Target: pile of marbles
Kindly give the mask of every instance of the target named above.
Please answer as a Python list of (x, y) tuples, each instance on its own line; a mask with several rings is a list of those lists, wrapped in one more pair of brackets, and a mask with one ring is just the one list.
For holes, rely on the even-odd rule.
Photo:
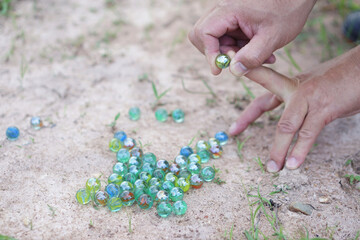
[(196, 145), (196, 154), (190, 146), (182, 147), (178, 156), (176, 156), (174, 162), (170, 163), (167, 160), (159, 159), (151, 152), (143, 153), (142, 149), (136, 146), (135, 140), (127, 136), (125, 132), (119, 131), (114, 134), (114, 138), (110, 140), (109, 149), (116, 154), (117, 163), (113, 167), (113, 172), (108, 178), (108, 183), (102, 191), (99, 178), (92, 178), (88, 179), (84, 188), (78, 190), (76, 194), (76, 200), (81, 204), (87, 204), (91, 202), (98, 206), (107, 206), (111, 212), (117, 212), (124, 206), (130, 206), (136, 204), (142, 209), (149, 209), (156, 204), (157, 214), (161, 217), (166, 218), (172, 214), (179, 215), (185, 214), (187, 210), (187, 204), (183, 199), (185, 194), (190, 188), (197, 189), (201, 188), (204, 182), (211, 182), (215, 177), (215, 169), (210, 166), (201, 166), (210, 160), (219, 158), (223, 152), (222, 146), (226, 144), (228, 140), (227, 134), (223, 132), (218, 132), (215, 136), (207, 141), (203, 140), (198, 141)]

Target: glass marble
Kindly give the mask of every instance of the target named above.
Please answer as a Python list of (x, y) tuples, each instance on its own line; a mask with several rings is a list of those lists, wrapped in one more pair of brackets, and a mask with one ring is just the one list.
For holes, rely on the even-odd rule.
[(150, 163), (143, 163), (141, 170), (143, 172), (147, 172), (151, 175), (153, 174), (154, 170), (154, 169), (151, 165)]
[(162, 201), (168, 202), (169, 200), (169, 193), (167, 191), (163, 190), (159, 190), (156, 195), (155, 200), (157, 202), (164, 202)]
[(128, 172), (130, 173), (125, 174), (123, 178), (125, 182), (126, 181), (127, 181), (133, 184), (134, 184), (137, 179), (135, 175), (135, 174)]
[(125, 132), (123, 131), (119, 131), (114, 134), (114, 138), (116, 138), (120, 140), (122, 143), (127, 137), (127, 136)]
[(134, 192), (135, 200), (138, 201), (140, 196), (143, 194), (145, 194), (145, 190), (147, 189), (135, 189)]
[(152, 176), (157, 178), (161, 180), (163, 180), (165, 176), (165, 174), (163, 170), (161, 169), (155, 169), (152, 175)]
[(139, 120), (141, 113), (140, 109), (137, 107), (134, 107), (130, 108), (128, 113), (129, 117), (130, 120), (135, 121)]
[(156, 120), (158, 120), (160, 122), (164, 122), (166, 121), (168, 117), (168, 113), (166, 109), (160, 108), (156, 110), (155, 115)]
[(169, 168), (170, 172), (175, 173), (173, 174), (178, 175), (180, 173), (180, 169), (181, 169), (179, 165), (176, 163), (172, 163)]
[(109, 145), (109, 149), (113, 152), (118, 152), (122, 147), (121, 141), (119, 139), (115, 138), (114, 138), (110, 141)]
[(118, 185), (120, 185), (122, 183), (123, 179), (124, 178), (120, 175), (116, 173), (111, 174), (108, 178), (108, 182), (109, 184), (112, 183)]
[(185, 121), (184, 120), (185, 114), (183, 110), (179, 109), (174, 109), (176, 110), (172, 111), (172, 117), (173, 121), (177, 123), (181, 123)]
[(153, 205), (153, 200), (151, 196), (147, 194), (143, 194), (141, 195), (140, 195), (137, 202), (139, 207), (142, 209), (146, 210), (151, 208)]
[(199, 140), (196, 145), (196, 149), (198, 153), (199, 151), (203, 150), (208, 150), (210, 149), (210, 145), (207, 141), (203, 140)]
[(122, 207), (123, 205), (121, 199), (117, 197), (111, 197), (107, 202), (107, 206), (111, 212), (115, 212), (119, 211)]
[(197, 156), (199, 155), (194, 153), (192, 154), (188, 157), (188, 162), (187, 162), (188, 164), (192, 162), (199, 163), (199, 164), (201, 163), (201, 159), (200, 156)]
[(180, 172), (178, 176), (179, 178), (182, 177), (186, 179), (190, 179), (191, 174), (187, 169), (186, 167), (184, 170), (183, 168)]
[(133, 149), (135, 146), (136, 148), (136, 141), (132, 138), (127, 137), (123, 142), (123, 148), (125, 148), (129, 150), (129, 151)]
[(169, 192), (170, 192), (171, 189), (174, 188), (174, 183), (173, 183), (170, 181), (164, 181), (161, 185), (161, 189), (166, 191)]
[(86, 191), (87, 191), (91, 194), (93, 194), (100, 190), (101, 186), (100, 180), (96, 178), (91, 178), (87, 180), (86, 185)]
[(212, 181), (215, 177), (215, 172), (214, 168), (213, 168), (209, 166), (205, 167), (201, 170), (201, 176), (204, 181), (208, 182)]
[(108, 184), (105, 188), (105, 190), (108, 194), (110, 198), (114, 197), (118, 197), (118, 196), (120, 192), (119, 187), (116, 185), (112, 183), (110, 184)]
[(194, 153), (192, 148), (188, 146), (185, 146), (181, 148), (180, 153), (182, 155), (186, 157), (190, 157), (189, 156)]
[(148, 163), (153, 167), (155, 167), (156, 163), (156, 157), (153, 153), (149, 152), (147, 153), (145, 153), (143, 157), (143, 163)]
[(149, 182), (149, 186), (154, 186), (152, 185), (160, 186), (161, 184), (161, 180), (155, 177), (151, 178)]
[(231, 60), (229, 56), (225, 54), (219, 54), (216, 58), (215, 63), (218, 68), (223, 69), (227, 68), (230, 64)]
[(40, 117), (32, 117), (30, 121), (30, 123), (31, 127), (35, 130), (39, 130), (40, 129), (44, 126), (43, 123), (43, 122)]
[(139, 157), (133, 156), (131, 156), (128, 162), (128, 166), (130, 167), (131, 166), (135, 166), (140, 168), (142, 165), (142, 161)]
[(204, 182), (198, 174), (195, 174), (191, 176), (190, 179), (190, 183), (191, 187), (197, 189), (201, 188)]
[(124, 192), (125, 191), (133, 191), (134, 189), (133, 184), (127, 181), (123, 181), (119, 186), (120, 193)]
[(170, 197), (171, 201), (175, 202), (183, 199), (184, 195), (184, 191), (180, 188), (179, 187), (176, 187), (172, 188), (169, 194), (169, 199)]
[[(215, 138), (211, 138), (208, 140), (210, 147), (215, 146), (220, 146), (220, 144), (219, 140), (218, 140)], [(210, 149), (211, 148), (207, 149), (210, 150)]]
[(210, 153), (211, 158), (216, 159), (220, 158), (221, 154), (222, 156), (223, 150), (221, 146), (212, 146), (209, 151)]
[(186, 157), (183, 155), (178, 155), (175, 159), (175, 163), (179, 165), (181, 169), (182, 168), (183, 168), (187, 166), (187, 157)]
[(182, 200), (178, 200), (180, 201), (176, 201), (173, 205), (173, 211), (175, 215), (184, 215), (186, 213), (187, 209), (187, 204)]
[(167, 202), (162, 202), (157, 205), (157, 213), (160, 217), (165, 218), (166, 218), (172, 213), (173, 209), (171, 204)]
[(140, 179), (137, 179), (134, 183), (135, 190), (136, 189), (145, 189), (146, 187), (146, 185), (144, 181)]
[(201, 169), (201, 165), (198, 163), (194, 162), (190, 162), (187, 167), (188, 171), (192, 174), (190, 175), (196, 174), (200, 174)]
[(119, 197), (124, 206), (131, 206), (135, 201), (135, 197), (133, 192), (129, 191), (122, 191), (124, 192), (120, 193)]
[(130, 151), (131, 158), (132, 157), (138, 157), (140, 160), (143, 156), (143, 152), (141, 148), (135, 147)]
[(13, 141), (17, 140), (20, 134), (20, 132), (18, 128), (14, 126), (11, 126), (7, 128), (6, 132), (6, 136), (8, 140)]
[(177, 182), (178, 177), (173, 173), (170, 172), (166, 174), (164, 178), (164, 181), (169, 181), (175, 184), (176, 180)]
[(219, 133), (218, 131), (215, 135), (215, 137), (219, 142), (221, 146), (225, 145), (228, 141), (229, 137), (228, 136), (225, 132), (221, 131)]
[(156, 163), (156, 168), (159, 169), (164, 170), (162, 171), (167, 172), (169, 170), (169, 166), (170, 166), (168, 161), (166, 160), (160, 159), (162, 160), (158, 160)]
[(190, 188), (190, 183), (189, 179), (182, 177), (181, 177), (175, 182), (175, 186), (178, 187), (179, 187), (185, 192), (187, 192)]
[(108, 193), (103, 191), (98, 191), (95, 195), (95, 202), (97, 205), (106, 206), (107, 204), (107, 200), (108, 202), (109, 197)]
[(113, 172), (119, 174), (117, 175), (123, 176), (128, 173), (128, 169), (126, 165), (123, 163), (120, 162), (116, 163), (113, 167)]
[(122, 163), (127, 163), (129, 161), (130, 157), (130, 153), (127, 149), (123, 148), (121, 149), (117, 152), (117, 160)]
[(210, 159), (210, 153), (209, 151), (204, 149), (205, 150), (199, 150), (201, 151), (197, 152), (197, 154), (200, 158), (201, 159), (201, 163), (207, 163)]
[(83, 189), (79, 189), (76, 194), (76, 199), (78, 203), (83, 204), (84, 204), (84, 205), (89, 203), (91, 199), (91, 194), (87, 191), (85, 190), (87, 189), (81, 188)]
[(139, 177), (139, 179), (143, 180), (145, 183), (148, 183), (152, 177), (152, 175), (147, 172), (140, 172)]
[(136, 178), (137, 180), (139, 173), (140, 175), (140, 170), (138, 166), (134, 165), (130, 165), (132, 166), (129, 166), (129, 173), (132, 173)]
[(159, 190), (160, 192), (160, 190), (159, 186), (153, 185), (154, 186), (150, 186), (147, 190), (147, 192), (154, 200), (157, 194)]

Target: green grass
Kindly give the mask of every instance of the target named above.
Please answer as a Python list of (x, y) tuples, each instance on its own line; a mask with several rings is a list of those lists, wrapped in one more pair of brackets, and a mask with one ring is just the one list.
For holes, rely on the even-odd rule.
[(17, 240), (15, 238), (8, 236), (7, 236), (0, 234), (0, 240)]
[(55, 217), (56, 213), (56, 208), (53, 207), (48, 204), (47, 205), (48, 207), (51, 212), (52, 217)]
[(238, 139), (236, 139), (237, 145), (237, 152), (240, 159), (243, 159), (242, 148), (243, 150), (244, 145), (246, 142), (251, 136), (246, 137), (243, 141), (240, 142)]
[(233, 224), (229, 232), (226, 231), (228, 230), (225, 231), (224, 236), (225, 239), (232, 240), (233, 238), (233, 236), (234, 224)]
[(256, 97), (250, 89), (246, 84), (243, 79), (240, 79), (240, 83), (241, 82), (244, 89), (245, 89), (246, 93), (251, 99), (255, 99)]
[(11, 9), (11, 6), (12, 0), (1, 0), (0, 5), (0, 15), (7, 16), (8, 16)]
[(256, 157), (258, 158), (254, 158), (254, 161), (258, 164), (260, 168), (262, 173), (265, 173), (264, 165), (263, 164), (260, 158), (261, 157)]
[(296, 61), (293, 57), (289, 48), (290, 47), (284, 47), (284, 49), (285, 53), (293, 67), (296, 69), (297, 69), (297, 71), (301, 72), (302, 70)]
[(112, 128), (115, 128), (117, 120), (119, 119), (120, 115), (120, 113), (117, 113), (114, 119), (111, 123), (106, 126), (108, 126)]
[(353, 185), (355, 181), (360, 182), (360, 175), (346, 174), (344, 177), (349, 179), (350, 184)]
[(217, 96), (213, 90), (210, 86), (206, 81), (202, 79), (202, 81), (205, 86), (209, 91), (208, 92), (204, 92), (194, 91), (189, 89), (185, 87), (185, 84), (183, 79), (181, 79), (182, 85), (182, 86), (184, 90), (185, 91), (192, 94), (211, 94), (215, 99)]
[(151, 80), (152, 88), (155, 98), (155, 100), (152, 104), (152, 108), (154, 109), (161, 104), (160, 103), (161, 98), (162, 98), (172, 89), (170, 88), (166, 89), (166, 90), (159, 94), (156, 86), (154, 82), (152, 81)]

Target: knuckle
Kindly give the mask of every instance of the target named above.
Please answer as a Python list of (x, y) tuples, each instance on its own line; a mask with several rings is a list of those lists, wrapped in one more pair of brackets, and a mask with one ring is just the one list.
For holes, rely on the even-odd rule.
[(294, 123), (289, 120), (282, 120), (281, 122), (280, 120), (277, 126), (278, 129), (280, 133), (294, 133), (298, 130), (297, 129)]
[(315, 136), (315, 134), (313, 133), (314, 132), (308, 129), (301, 129), (298, 134), (299, 138), (300, 139), (309, 140), (314, 138)]
[(283, 162), (284, 158), (285, 160), (285, 154), (287, 153), (283, 153), (276, 151), (271, 151), (270, 156), (271, 159), (276, 162), (279, 163)]
[(246, 67), (250, 68), (254, 68), (261, 65), (263, 63), (261, 58), (259, 54), (254, 53), (252, 54), (247, 55), (247, 57), (245, 57), (245, 61)]

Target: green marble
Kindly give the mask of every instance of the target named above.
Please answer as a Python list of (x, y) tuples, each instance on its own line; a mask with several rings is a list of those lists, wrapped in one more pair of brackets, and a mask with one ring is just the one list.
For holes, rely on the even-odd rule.
[(134, 188), (137, 189), (145, 189), (146, 187), (146, 185), (144, 181), (140, 179), (137, 179), (134, 183)]
[(172, 213), (173, 209), (171, 204), (167, 202), (162, 202), (157, 205), (157, 213), (160, 217), (165, 218), (166, 218)]
[(169, 181), (173, 183), (174, 185), (178, 178), (174, 173), (172, 173), (170, 172), (166, 174), (164, 178), (164, 181)]
[(190, 183), (191, 187), (197, 189), (201, 188), (204, 182), (198, 174), (195, 174), (191, 176), (190, 179)]
[(221, 146), (212, 146), (209, 151), (210, 153), (211, 158), (216, 159), (220, 158), (223, 152), (223, 150)]
[(143, 156), (143, 152), (141, 148), (135, 147), (130, 151), (131, 158), (132, 157), (137, 157), (141, 160)]
[(119, 197), (124, 206), (131, 206), (135, 201), (135, 197), (133, 192), (131, 191), (122, 191), (124, 192), (120, 193)]
[(165, 176), (165, 172), (161, 169), (155, 169), (152, 175), (152, 176), (157, 178), (161, 180), (163, 180)]
[(160, 192), (160, 190), (159, 186), (153, 185), (154, 186), (149, 186), (148, 190), (147, 188), (147, 192), (154, 200), (157, 194), (159, 190)]
[(110, 198), (107, 202), (107, 206), (111, 212), (115, 212), (119, 211), (122, 207), (123, 205), (121, 199), (117, 197), (114, 197)]
[(117, 160), (122, 163), (127, 163), (129, 161), (130, 157), (130, 151), (129, 153), (128, 149), (123, 148), (121, 149), (117, 152)]
[(156, 120), (158, 120), (160, 122), (164, 122), (166, 121), (168, 117), (168, 113), (167, 110), (163, 109), (164, 108), (160, 108), (156, 110), (155, 115)]
[(171, 200), (171, 201), (175, 202), (179, 200), (182, 200), (184, 196), (184, 192), (181, 188), (177, 187), (173, 187), (169, 193), (169, 197)]
[(181, 123), (184, 122), (185, 114), (183, 110), (179, 109), (175, 109), (172, 113), (172, 117), (173, 121), (177, 123)]
[(203, 140), (199, 140), (196, 145), (196, 151), (198, 152), (202, 150), (208, 150), (210, 149), (210, 145), (207, 141)]
[(84, 204), (84, 205), (89, 203), (91, 199), (91, 194), (87, 191), (85, 190), (87, 189), (81, 188), (83, 189), (79, 189), (76, 194), (76, 199), (78, 203), (83, 204)]
[(154, 202), (151, 196), (147, 194), (143, 194), (141, 195), (140, 195), (137, 201), (138, 205), (140, 208), (145, 210), (150, 209), (153, 205)]
[(146, 188), (142, 189), (135, 189), (134, 192), (135, 199), (138, 203), (138, 199), (141, 195), (146, 193)]
[(208, 182), (212, 181), (215, 177), (215, 172), (214, 168), (213, 168), (209, 166), (205, 167), (201, 170), (201, 177), (204, 181)]
[(175, 159), (175, 163), (179, 165), (180, 168), (183, 168), (187, 166), (187, 158), (183, 155), (178, 155)]
[(87, 180), (86, 185), (86, 191), (87, 191), (92, 195), (96, 193), (96, 192), (100, 190), (101, 186), (100, 180), (96, 178), (91, 178)]
[(128, 167), (123, 163), (120, 162), (116, 163), (113, 167), (113, 172), (119, 174), (117, 175), (123, 176), (128, 173)]
[(165, 174), (169, 169), (169, 165), (170, 166), (169, 162), (166, 160), (161, 159), (157, 161), (156, 164), (156, 168), (159, 169), (163, 170)]
[(156, 195), (155, 200), (157, 202), (161, 202), (165, 201), (165, 202), (169, 201), (169, 193), (167, 191), (163, 190), (159, 190)]
[(191, 173), (186, 169), (188, 168), (183, 168), (180, 172), (178, 176), (179, 178), (181, 177), (189, 180), (191, 175)]
[(134, 184), (137, 179), (135, 175), (135, 174), (128, 172), (130, 173), (128, 173), (123, 177), (124, 181), (127, 181), (133, 184)]
[(175, 175), (179, 175), (181, 169), (179, 165), (175, 163), (172, 163), (169, 168), (169, 171), (175, 174)]
[(133, 149), (135, 146), (136, 148), (136, 141), (132, 138), (127, 137), (123, 142), (123, 148), (125, 148), (129, 150), (129, 151)]
[(115, 173), (111, 174), (108, 178), (108, 184), (112, 183), (116, 185), (120, 185), (122, 183), (123, 179), (123, 177), (121, 175)]
[(113, 152), (118, 152), (122, 147), (121, 141), (119, 139), (115, 138), (114, 138), (110, 141), (109, 145), (109, 149)]
[(134, 175), (136, 178), (137, 179), (141, 171), (139, 167), (135, 165), (131, 165), (130, 167), (129, 165), (129, 173), (135, 174)]
[(192, 154), (188, 157), (188, 162), (187, 162), (188, 164), (192, 162), (199, 163), (199, 164), (201, 163), (201, 159), (199, 155), (198, 157), (198, 154), (194, 154), (196, 153)]
[(131, 166), (135, 166), (141, 168), (142, 164), (142, 161), (140, 157), (132, 156), (131, 156), (128, 162), (128, 166), (130, 167)]
[[(215, 138), (211, 138), (208, 140), (210, 147), (215, 146), (220, 146), (220, 144), (219, 140), (218, 140)], [(211, 148), (207, 149), (210, 150), (210, 149)]]
[(166, 190), (164, 191), (170, 192), (171, 189), (174, 188), (174, 183), (173, 183), (169, 181), (164, 181), (161, 185), (161, 189)]
[(148, 163), (153, 167), (155, 167), (156, 163), (156, 159), (157, 160), (155, 155), (153, 153), (149, 152), (147, 153), (145, 153), (142, 160), (143, 160), (143, 163)]
[(109, 197), (108, 193), (103, 191), (98, 191), (95, 195), (95, 202), (97, 205), (106, 206), (107, 204), (107, 200), (108, 202)]
[(140, 172), (139, 177), (139, 179), (143, 180), (147, 185), (148, 183), (152, 177), (152, 175), (147, 172)]
[(230, 64), (231, 60), (230, 57), (225, 54), (219, 54), (216, 58), (215, 63), (218, 68), (223, 69), (227, 68)]
[(188, 171), (192, 174), (190, 175), (196, 174), (200, 174), (201, 169), (201, 165), (199, 163), (195, 162), (190, 162), (187, 167)]
[(152, 185), (160, 186), (161, 184), (161, 180), (155, 177), (151, 178), (149, 182), (149, 186), (154, 186)]
[(43, 123), (43, 122), (40, 117), (32, 117), (30, 121), (30, 123), (31, 127), (35, 130), (39, 130), (44, 126)]
[(130, 120), (135, 121), (139, 120), (141, 113), (140, 109), (137, 107), (134, 107), (130, 108), (128, 113), (129, 117)]
[(187, 209), (187, 204), (182, 200), (178, 200), (180, 201), (176, 201), (173, 205), (173, 211), (175, 215), (184, 215), (186, 213)]
[(134, 189), (133, 184), (127, 181), (123, 181), (119, 186), (120, 193), (124, 191), (133, 191)]
[(153, 174), (154, 170), (154, 169), (151, 165), (150, 163), (144, 163), (141, 169), (142, 172), (147, 172), (151, 175)]
[(190, 188), (190, 182), (188, 178), (181, 177), (175, 182), (175, 186), (178, 187), (179, 187), (185, 192), (187, 192)]

